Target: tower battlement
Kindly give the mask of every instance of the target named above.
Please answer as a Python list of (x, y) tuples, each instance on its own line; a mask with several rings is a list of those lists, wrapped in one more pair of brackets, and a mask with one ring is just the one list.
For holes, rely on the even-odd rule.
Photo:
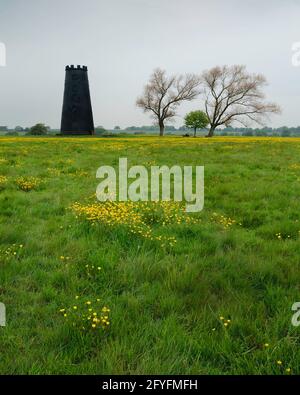
[(66, 71), (69, 70), (81, 70), (85, 71), (89, 70), (87, 68), (87, 66), (85, 66), (77, 65), (76, 67), (73, 65), (67, 65), (65, 69)]

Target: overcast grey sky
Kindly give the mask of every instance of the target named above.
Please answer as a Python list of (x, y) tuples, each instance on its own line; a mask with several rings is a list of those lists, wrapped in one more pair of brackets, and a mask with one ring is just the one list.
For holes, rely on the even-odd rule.
[[(215, 65), (232, 64), (245, 64), (250, 72), (263, 72), (269, 81), (268, 98), (282, 106), (283, 114), (272, 118), (271, 126), (300, 126), (300, 67), (292, 67), (292, 43), (300, 41), (300, 0), (109, 0), (0, 0), (0, 41), (6, 45), (7, 57), (7, 67), (0, 67), (0, 125), (16, 126), (14, 125), (30, 126), (38, 122), (43, 122), (54, 127), (60, 126), (65, 64), (88, 65), (95, 124), (111, 128), (118, 124), (122, 127), (152, 123), (150, 117), (134, 106), (136, 100), (153, 69), (158, 66), (166, 69), (168, 73), (200, 72)], [(182, 118), (187, 110), (202, 108), (200, 99), (181, 106), (175, 125), (180, 126), (183, 122)]]

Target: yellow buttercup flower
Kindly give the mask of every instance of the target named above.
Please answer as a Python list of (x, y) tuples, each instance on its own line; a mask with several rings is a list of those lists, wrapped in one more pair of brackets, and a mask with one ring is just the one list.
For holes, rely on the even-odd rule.
[[(75, 306), (73, 303), (69, 308), (64, 308), (59, 310), (65, 318), (68, 317), (67, 323), (73, 327), (86, 331), (90, 329), (96, 329), (107, 330), (110, 323), (109, 320), (109, 315), (110, 309), (105, 306), (100, 306), (97, 304), (98, 308), (91, 308), (92, 300), (85, 301), (84, 298), (79, 299), (79, 295), (74, 297), (78, 301)], [(95, 300), (100, 301), (100, 299), (98, 298)], [(85, 307), (88, 306), (88, 309)]]
[[(173, 224), (190, 224), (197, 223), (201, 220), (197, 220), (186, 213), (185, 207), (178, 202), (167, 201), (155, 202), (135, 202), (129, 201), (123, 202), (108, 201), (104, 202), (99, 202), (92, 204), (85, 205), (80, 203), (75, 203), (70, 207), (75, 213), (77, 217), (81, 217), (93, 224), (100, 223), (110, 227), (115, 227), (120, 226), (125, 227), (130, 233), (149, 240), (159, 242), (161, 246), (173, 247), (177, 241), (174, 236), (156, 235), (154, 232), (153, 225), (158, 224), (165, 226)], [(102, 269), (98, 266), (98, 270)]]
[(28, 192), (36, 188), (41, 184), (41, 180), (39, 178), (33, 177), (20, 177), (16, 179), (16, 183), (19, 189), (23, 191)]

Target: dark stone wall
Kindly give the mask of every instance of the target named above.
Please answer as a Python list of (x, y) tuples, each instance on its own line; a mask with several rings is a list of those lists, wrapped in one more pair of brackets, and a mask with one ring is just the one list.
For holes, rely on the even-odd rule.
[(63, 104), (61, 126), (61, 133), (65, 135), (90, 135), (94, 134), (94, 125), (89, 86), (87, 66), (77, 66), (77, 69), (73, 66), (67, 66), (66, 71)]

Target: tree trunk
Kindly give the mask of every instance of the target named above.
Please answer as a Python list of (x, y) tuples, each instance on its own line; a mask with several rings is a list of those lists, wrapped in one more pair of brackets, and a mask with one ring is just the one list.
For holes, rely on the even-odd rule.
[(214, 133), (216, 126), (213, 125), (212, 124), (208, 133), (205, 137), (211, 137), (215, 134)]
[(194, 128), (194, 137), (196, 137), (196, 128)]
[(159, 121), (160, 135), (161, 136), (165, 135), (164, 134), (164, 122), (163, 121)]

